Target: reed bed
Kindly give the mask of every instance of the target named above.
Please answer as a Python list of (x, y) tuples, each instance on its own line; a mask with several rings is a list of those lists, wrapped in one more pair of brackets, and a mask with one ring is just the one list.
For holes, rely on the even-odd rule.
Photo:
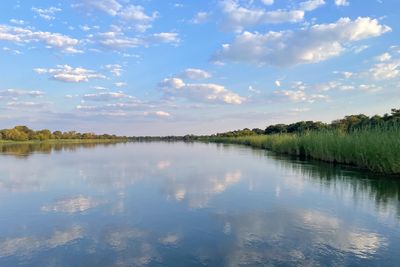
[(367, 129), (355, 130), (349, 133), (345, 133), (333, 130), (309, 132), (301, 134), (288, 134), (260, 135), (236, 137), (212, 137), (210, 141), (222, 143), (229, 143), (240, 144), (263, 149), (267, 149), (275, 152), (299, 156), (321, 160), (328, 162), (346, 164), (357, 166), (375, 172), (387, 174), (400, 174), (400, 127), (396, 126), (394, 127)]

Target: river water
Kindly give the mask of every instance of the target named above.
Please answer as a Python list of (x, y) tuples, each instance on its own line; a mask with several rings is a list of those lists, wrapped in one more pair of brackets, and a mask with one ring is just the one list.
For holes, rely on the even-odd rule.
[(400, 266), (400, 180), (383, 177), (346, 167), (299, 160), (241, 146), (191, 143), (159, 143), (155, 142), (100, 145), (0, 145), (0, 266), (257, 266)]

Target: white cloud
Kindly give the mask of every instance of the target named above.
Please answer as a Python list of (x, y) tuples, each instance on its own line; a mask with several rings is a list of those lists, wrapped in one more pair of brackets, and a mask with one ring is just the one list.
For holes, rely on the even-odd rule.
[(349, 4), (348, 0), (335, 0), (335, 5), (340, 6), (349, 6)]
[(90, 26), (86, 25), (80, 25), (79, 27), (82, 31), (86, 32), (91, 30), (92, 28)]
[(127, 86), (127, 83), (125, 82), (117, 82), (113, 84), (117, 87), (123, 87)]
[(369, 72), (375, 80), (383, 80), (392, 79), (400, 76), (400, 60), (394, 60), (392, 61), (376, 64), (371, 68), (370, 68)]
[(82, 52), (75, 47), (79, 45), (79, 40), (72, 38), (68, 36), (57, 33), (46, 32), (38, 31), (34, 31), (29, 28), (16, 27), (7, 25), (0, 25), (0, 40), (12, 42), (17, 44), (21, 44), (35, 42), (43, 42), (47, 48), (54, 48), (66, 53), (78, 53)]
[(124, 6), (119, 2), (115, 0), (85, 0), (85, 4), (90, 7), (105, 12), (111, 16), (117, 17), (131, 24), (130, 27), (135, 29), (136, 31), (143, 32), (152, 27), (151, 22), (155, 20), (158, 16), (158, 12), (154, 12), (150, 15), (151, 14), (146, 14), (144, 7), (137, 5), (130, 5)]
[(118, 32), (114, 32), (110, 31), (111, 32), (106, 32), (98, 34), (98, 40), (101, 45), (117, 50), (122, 49), (129, 48), (133, 48), (145, 45), (144, 41), (142, 39), (135, 37), (127, 37), (123, 34), (125, 33)]
[(50, 74), (52, 79), (58, 80), (64, 82), (78, 83), (81, 82), (87, 82), (92, 79), (105, 79), (105, 76), (95, 71), (86, 69), (80, 67), (74, 68), (68, 65), (58, 65), (57, 68), (48, 68), (50, 69), (42, 68), (35, 68), (34, 71), (39, 74)]
[(379, 63), (375, 63), (368, 71), (360, 74), (367, 77), (371, 77), (375, 80), (387, 80), (396, 78), (400, 77), (400, 53), (396, 53), (397, 51), (396, 47), (391, 47), (392, 54), (386, 52), (374, 58)]
[(18, 110), (21, 109), (40, 109), (47, 106), (48, 104), (49, 103), (44, 103), (29, 101), (12, 101), (7, 103), (7, 107), (10, 108)]
[(242, 62), (253, 63), (259, 65), (290, 66), (299, 64), (320, 62), (339, 55), (344, 51), (346, 46), (357, 41), (373, 37), (379, 36), (391, 30), (391, 28), (385, 25), (381, 25), (378, 20), (367, 17), (360, 17), (355, 20), (347, 18), (341, 18), (337, 22), (329, 24), (318, 24), (310, 27), (296, 31), (289, 30), (277, 32), (271, 31), (265, 34), (257, 33), (245, 32), (237, 36), (233, 44), (224, 44), (221, 51), (214, 55), (213, 60), (218, 61), (224, 61), (228, 60), (236, 62)]
[(144, 112), (144, 115), (147, 116), (153, 116), (161, 118), (167, 118), (171, 117), (171, 114), (167, 112), (163, 111), (156, 111), (154, 112)]
[(44, 95), (44, 92), (35, 90), (33, 91), (24, 90), (18, 89), (8, 89), (4, 90), (0, 90), (0, 99), (3, 98), (14, 98), (26, 96), (33, 97), (40, 97)]
[(193, 22), (191, 23), (197, 24), (201, 24), (207, 22), (207, 21), (209, 18), (209, 13), (205, 12), (198, 12), (191, 21)]
[(211, 78), (212, 76), (210, 73), (200, 69), (190, 68), (188, 68), (180, 74), (180, 78), (181, 77), (185, 79), (198, 80)]
[(306, 11), (311, 11), (316, 9), (323, 5), (325, 5), (325, 1), (323, 0), (309, 0), (300, 3), (300, 9)]
[(46, 20), (54, 20), (55, 18), (55, 14), (58, 12), (63, 11), (59, 8), (53, 7), (46, 8), (44, 9), (40, 8), (32, 7), (32, 11), (33, 11), (40, 17)]
[(155, 12), (151, 15), (147, 15), (145, 12), (144, 8), (141, 6), (129, 5), (129, 6), (123, 9), (118, 15), (123, 19), (128, 21), (141, 22), (148, 22), (153, 21), (156, 17), (157, 19), (157, 12)]
[(94, 90), (104, 91), (102, 90), (106, 90), (108, 89), (102, 86), (92, 86), (91, 88), (96, 89)]
[(5, 51), (9, 52), (15, 55), (21, 55), (22, 53), (21, 51), (16, 49), (12, 49), (8, 47), (3, 47), (2, 50)]
[(387, 53), (384, 53), (378, 56), (377, 59), (378, 61), (382, 62), (389, 61), (392, 57), (389, 53), (385, 52)]
[(301, 90), (281, 90), (277, 91), (273, 91), (275, 95), (280, 96), (289, 100), (293, 102), (307, 102), (312, 103), (318, 100), (327, 100), (328, 96), (320, 94), (314, 94), (308, 95), (305, 91)]
[(350, 72), (344, 72), (342, 73), (344, 77), (348, 79), (348, 78), (352, 77), (354, 73)]
[(105, 68), (106, 69), (115, 76), (118, 77), (122, 75), (123, 69), (121, 65), (117, 64), (109, 64), (104, 66)]
[(256, 89), (252, 86), (249, 86), (248, 89), (249, 92), (256, 94), (260, 94), (262, 92)]
[(25, 21), (23, 20), (13, 19), (8, 20), (10, 21), (10, 23), (18, 25), (24, 25), (25, 23)]
[(152, 35), (148, 38), (148, 43), (179, 43), (180, 41), (179, 35), (178, 33), (170, 32), (163, 32), (159, 33), (156, 33)]
[(270, 5), (274, 4), (274, 0), (261, 0), (262, 3), (266, 5)]
[(197, 83), (187, 84), (182, 80), (178, 78), (168, 78), (161, 81), (160, 85), (166, 96), (171, 97), (178, 97), (183, 98), (194, 101), (208, 102), (212, 102), (230, 104), (242, 104), (245, 100), (245, 98), (227, 89), (221, 85), (210, 83)]
[(125, 94), (121, 92), (99, 92), (101, 93), (91, 94), (85, 94), (82, 98), (86, 101), (96, 101), (105, 102), (114, 100), (129, 99), (134, 97)]
[(123, 32), (115, 31), (109, 31), (111, 32), (106, 32), (98, 34), (98, 42), (102, 45), (109, 48), (116, 50), (128, 49), (129, 48), (134, 48), (142, 46), (149, 46), (153, 44), (160, 43), (170, 43), (175, 44), (180, 41), (178, 33), (166, 32), (156, 33), (149, 36), (141, 37), (127, 37)]
[(114, 0), (84, 0), (85, 3), (90, 6), (97, 9), (107, 13), (112, 16), (116, 16), (118, 12), (122, 7), (122, 6), (118, 1)]
[(383, 89), (382, 87), (375, 84), (360, 84), (358, 87), (359, 90), (373, 93), (374, 92), (382, 91)]
[(304, 10), (280, 10), (268, 11), (263, 9), (253, 8), (247, 8), (239, 5), (236, 0), (222, 0), (221, 3), (222, 11), (225, 16), (221, 24), (222, 27), (227, 30), (240, 31), (248, 27), (256, 26), (262, 24), (274, 24), (288, 22), (298, 22), (303, 20), (304, 16)]
[(278, 80), (276, 80), (275, 83), (276, 86), (279, 87), (281, 86), (281, 82)]

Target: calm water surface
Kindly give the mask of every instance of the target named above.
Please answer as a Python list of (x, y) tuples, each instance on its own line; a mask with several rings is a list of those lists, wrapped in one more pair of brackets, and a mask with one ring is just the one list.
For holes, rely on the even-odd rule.
[(0, 266), (390, 266), (400, 266), (400, 182), (346, 168), (279, 157), (262, 150), (253, 150), (245, 147), (207, 144), (161, 143), (129, 143), (113, 145), (57, 146), (41, 145), (0, 146)]

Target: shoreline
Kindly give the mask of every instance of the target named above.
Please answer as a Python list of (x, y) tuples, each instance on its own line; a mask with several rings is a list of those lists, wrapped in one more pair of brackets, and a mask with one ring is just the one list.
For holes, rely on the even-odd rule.
[(4, 140), (0, 140), (0, 145), (8, 145), (29, 144), (76, 144), (95, 143), (117, 143), (130, 142), (129, 140), (125, 139), (120, 140), (114, 139), (86, 139), (88, 140), (82, 139), (51, 139), (49, 140), (32, 140), (22, 141)]
[(308, 160), (314, 160), (329, 163), (353, 167), (381, 175), (386, 175), (400, 177), (400, 151), (395, 147), (399, 145), (394, 141), (388, 141), (385, 143), (376, 144), (372, 147), (371, 143), (362, 145), (354, 136), (348, 135), (335, 135), (327, 136), (323, 134), (319, 136), (311, 134), (302, 136), (292, 135), (286, 135), (274, 135), (270, 136), (266, 135), (241, 137), (216, 137), (203, 140), (205, 142), (225, 144), (236, 144), (258, 149), (264, 149), (279, 154), (299, 157)]

